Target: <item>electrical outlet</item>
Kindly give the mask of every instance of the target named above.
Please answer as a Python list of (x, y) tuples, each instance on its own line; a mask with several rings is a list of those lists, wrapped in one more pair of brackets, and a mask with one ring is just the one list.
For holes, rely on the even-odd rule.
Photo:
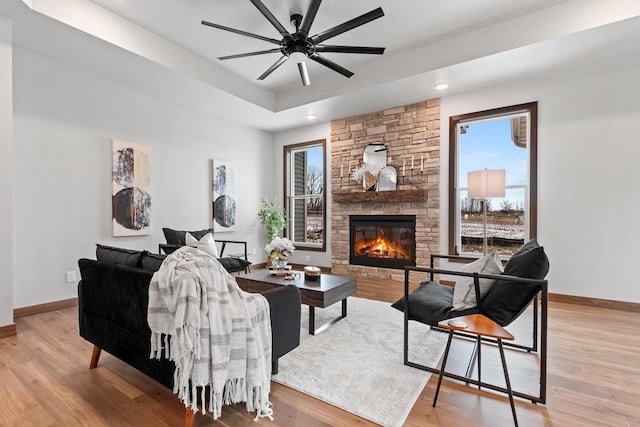
[(252, 248), (252, 255), (256, 255), (256, 248)]
[(306, 255), (308, 256), (305, 256), (305, 260), (306, 262), (310, 262), (310, 256)]
[(67, 272), (66, 273), (66, 283), (72, 283), (76, 281), (76, 278), (75, 271), (69, 271)]

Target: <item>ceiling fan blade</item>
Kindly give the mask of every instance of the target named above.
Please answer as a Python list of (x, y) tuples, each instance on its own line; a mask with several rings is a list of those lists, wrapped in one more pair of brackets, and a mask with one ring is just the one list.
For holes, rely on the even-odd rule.
[(251, 2), (265, 17), (276, 29), (284, 38), (290, 38), (291, 35), (286, 29), (275, 17), (265, 5), (259, 0), (250, 0)]
[(274, 48), (274, 49), (259, 51), (245, 53), (225, 56), (218, 57), (219, 60), (224, 60), (240, 58), (260, 55), (273, 53), (277, 53), (281, 52), (281, 48)]
[(267, 77), (287, 60), (289, 58), (288, 57), (284, 55), (270, 67), (261, 75), (256, 79), (258, 80), (263, 80)]
[(309, 55), (309, 58), (337, 72), (349, 78), (354, 74), (354, 73), (328, 59), (323, 57), (316, 53), (314, 53)]
[(254, 38), (272, 43), (280, 45), (280, 40), (278, 40), (266, 37), (236, 29), (224, 26), (206, 21), (201, 21), (202, 25), (204, 25), (223, 30), (231, 32), (245, 36)]
[(315, 35), (310, 38), (316, 44), (328, 39), (365, 24), (381, 17), (385, 15), (381, 7), (371, 11), (344, 23), (323, 32)]
[(297, 34), (304, 38), (308, 37), (309, 31), (314, 20), (316, 16), (318, 10), (322, 0), (310, 0), (307, 9), (304, 13), (303, 19)]
[(384, 47), (372, 47), (350, 46), (328, 45), (316, 45), (315, 48), (316, 52), (330, 52), (341, 53), (364, 54), (375, 54), (380, 55), (384, 53), (385, 49)]
[(297, 64), (301, 77), (303, 86), (306, 86), (310, 85), (310, 81), (305, 61)]

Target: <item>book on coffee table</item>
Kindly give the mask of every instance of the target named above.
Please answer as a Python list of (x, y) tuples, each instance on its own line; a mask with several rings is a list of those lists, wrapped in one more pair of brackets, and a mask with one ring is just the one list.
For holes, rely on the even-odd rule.
[(292, 268), (289, 264), (286, 266), (277, 268), (273, 267), (274, 266), (269, 267), (269, 275), (274, 276), (283, 276), (291, 272)]

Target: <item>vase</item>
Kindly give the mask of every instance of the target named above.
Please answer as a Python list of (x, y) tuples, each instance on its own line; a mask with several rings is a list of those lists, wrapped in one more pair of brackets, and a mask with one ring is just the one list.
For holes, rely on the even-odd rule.
[(278, 257), (276, 258), (272, 258), (272, 266), (276, 269), (283, 269), (287, 266), (288, 262), (287, 258), (285, 257)]
[(368, 171), (365, 171), (364, 174), (362, 182), (363, 186), (363, 191), (375, 191), (376, 189), (377, 180), (377, 176)]

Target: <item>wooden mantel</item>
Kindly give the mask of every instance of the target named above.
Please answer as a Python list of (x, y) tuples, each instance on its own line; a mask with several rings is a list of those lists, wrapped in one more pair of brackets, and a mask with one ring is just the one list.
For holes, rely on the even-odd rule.
[(427, 201), (428, 195), (428, 190), (424, 189), (412, 189), (408, 190), (381, 191), (343, 192), (332, 192), (334, 202), (343, 203), (358, 203), (369, 202), (374, 203), (397, 202), (423, 202)]

